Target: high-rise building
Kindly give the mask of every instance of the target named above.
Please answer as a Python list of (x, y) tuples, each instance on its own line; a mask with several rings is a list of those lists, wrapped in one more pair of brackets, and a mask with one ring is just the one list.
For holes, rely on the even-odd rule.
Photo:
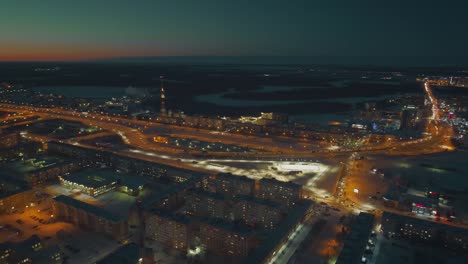
[[(135, 243), (128, 243), (117, 249), (98, 261), (97, 264), (104, 264), (127, 263), (136, 263), (134, 264), (149, 263), (142, 260), (148, 257), (147, 254), (141, 252), (140, 246)], [(152, 258), (155, 256), (150, 256)], [(153, 262), (148, 262), (151, 263)]]
[(188, 215), (192, 215), (202, 217), (206, 217), (223, 219), (228, 220), (234, 217), (230, 217), (231, 212), (230, 211), (227, 202), (222, 195), (201, 190), (195, 189), (187, 192), (186, 199), (186, 211)]
[(257, 198), (265, 200), (277, 202), (281, 205), (288, 207), (294, 206), (297, 201), (301, 198), (301, 192), (302, 186), (292, 182), (283, 182), (275, 179), (263, 178), (259, 181), (259, 186), (258, 190), (255, 195)]
[(72, 198), (64, 195), (61, 195), (54, 198), (53, 211), (57, 219), (74, 224), (92, 231), (106, 234), (111, 236), (115, 239), (121, 239), (128, 235), (128, 223), (127, 219), (113, 214), (101, 208), (95, 206)]
[(283, 217), (283, 214), (276, 204), (277, 203), (272, 202), (259, 200), (251, 197), (246, 197), (235, 204), (233, 209), (234, 211), (234, 215), (237, 220), (241, 220), (245, 223), (250, 226), (259, 226), (272, 229), (276, 227)]
[(404, 130), (411, 129), (415, 128), (416, 124), (415, 123), (417, 115), (417, 109), (411, 108), (404, 108), (401, 113), (401, 123), (400, 130)]
[(230, 224), (226, 224), (221, 221), (212, 221), (200, 224), (200, 238), (207, 251), (217, 255), (236, 257), (244, 257), (248, 255), (251, 249), (256, 246), (254, 234), (243, 227)]
[(217, 192), (229, 197), (232, 197), (240, 195), (250, 196), (254, 194), (255, 188), (255, 180), (248, 178), (245, 176), (236, 176), (229, 173), (220, 173), (215, 176), (206, 179), (205, 189), (207, 189), (213, 192)]
[(167, 213), (167, 212), (153, 210), (153, 211), (148, 212), (145, 218), (145, 237), (152, 240), (156, 241), (164, 245), (184, 251), (186, 250), (190, 235), (190, 228), (189, 224), (190, 222), (189, 218), (184, 215)]
[(370, 238), (372, 231), (374, 220), (374, 215), (366, 213), (361, 212), (355, 219), (351, 226), (351, 230), (349, 234), (345, 237), (343, 248), (336, 262), (338, 264), (351, 264), (366, 263), (365, 251), (369, 244), (374, 242)]

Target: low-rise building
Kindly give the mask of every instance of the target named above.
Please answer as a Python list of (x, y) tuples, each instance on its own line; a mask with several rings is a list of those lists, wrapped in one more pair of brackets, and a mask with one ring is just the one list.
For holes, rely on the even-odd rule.
[(112, 174), (103, 176), (90, 170), (87, 170), (79, 172), (66, 176), (59, 176), (60, 183), (66, 187), (73, 190), (75, 189), (79, 190), (84, 193), (94, 197), (102, 194), (116, 188), (118, 183), (116, 178)]
[(70, 189), (75, 189), (94, 197), (115, 189), (133, 196), (138, 195), (143, 188), (147, 181), (141, 177), (117, 172), (112, 170), (104, 169), (97, 170), (95, 169), (87, 169), (82, 171), (73, 173), (71, 175), (59, 176), (59, 180), (62, 185)]

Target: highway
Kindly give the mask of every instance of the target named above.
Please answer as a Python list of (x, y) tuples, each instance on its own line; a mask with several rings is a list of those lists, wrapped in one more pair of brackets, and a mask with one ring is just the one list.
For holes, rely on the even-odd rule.
[[(432, 105), (432, 116), (426, 120), (426, 133), (424, 138), (403, 141), (390, 138), (379, 143), (371, 144), (367, 139), (359, 149), (330, 149), (323, 146), (314, 150), (306, 150), (285, 144), (285, 139), (277, 143), (274, 138), (250, 136), (177, 126), (113, 116), (108, 116), (103, 114), (78, 112), (56, 107), (46, 108), (36, 108), (28, 106), (20, 106), (8, 104), (0, 104), (0, 111), (11, 112), (18, 112), (25, 116), (35, 116), (45, 119), (60, 119), (80, 122), (85, 124), (102, 128), (105, 132), (101, 134), (87, 136), (64, 141), (64, 143), (85, 145), (79, 142), (85, 139), (114, 134), (119, 135), (132, 152), (125, 150), (119, 151), (111, 150), (123, 155), (149, 159), (173, 165), (194, 168), (191, 164), (183, 164), (182, 160), (189, 162), (200, 159), (212, 158), (237, 160), (254, 159), (273, 160), (296, 159), (329, 159), (337, 163), (342, 160), (344, 156), (356, 153), (364, 156), (369, 154), (378, 155), (419, 155), (446, 151), (454, 149), (449, 138), (453, 135), (453, 130), (450, 126), (441, 124), (439, 110), (437, 106), (437, 101), (432, 92), (430, 86), (426, 83), (424, 87), (427, 96)], [(193, 149), (184, 149), (156, 142), (152, 139), (156, 134), (145, 134), (144, 130), (165, 130), (178, 137), (204, 141), (228, 143), (262, 150), (258, 152), (209, 152)], [(30, 134), (28, 138), (42, 142), (46, 142), (55, 139), (44, 135), (34, 135)], [(305, 144), (300, 139), (290, 138), (290, 141), (296, 144)], [(24, 122), (35, 122), (38, 120), (30, 120)]]
[[(88, 125), (97, 126), (121, 136), (125, 143), (132, 147), (148, 151), (153, 151), (177, 157), (187, 157), (187, 155), (222, 157), (279, 158), (285, 157), (296, 158), (315, 158), (319, 154), (327, 153), (331, 156), (338, 153), (350, 153), (354, 152), (391, 155), (417, 155), (444, 151), (454, 149), (449, 140), (454, 131), (449, 127), (440, 124), (439, 119), (438, 108), (433, 106), (433, 118), (427, 121), (426, 130), (430, 136), (419, 139), (403, 141), (389, 140), (374, 144), (367, 144), (357, 149), (331, 149), (320, 143), (315, 144), (295, 138), (288, 138), (278, 142), (273, 138), (241, 135), (232, 133), (214, 131), (169, 125), (159, 123), (113, 116), (96, 113), (81, 113), (61, 108), (36, 108), (28, 106), (21, 106), (6, 104), (0, 104), (0, 110), (12, 112), (21, 112), (31, 115), (39, 116), (44, 119), (61, 119), (81, 122)], [(234, 144), (260, 150), (257, 152), (205, 152), (200, 150), (184, 149), (173, 147), (153, 141), (153, 137), (158, 134), (147, 134), (142, 131), (149, 129), (156, 130), (160, 129), (170, 131), (170, 135), (178, 137), (211, 142), (221, 142), (227, 144)], [(426, 83), (425, 88), (431, 102), (437, 102), (429, 87)]]

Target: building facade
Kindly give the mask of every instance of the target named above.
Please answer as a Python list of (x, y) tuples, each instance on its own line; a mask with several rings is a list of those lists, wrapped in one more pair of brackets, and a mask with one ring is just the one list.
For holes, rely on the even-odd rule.
[(216, 192), (224, 195), (228, 197), (233, 197), (241, 195), (247, 196), (251, 196), (255, 191), (255, 180), (248, 178), (245, 176), (237, 176), (230, 173), (220, 173), (216, 175), (206, 178), (206, 181), (204, 185), (204, 188), (212, 192)]
[(155, 241), (167, 246), (183, 251), (187, 251), (187, 246), (189, 242), (190, 236), (190, 230), (189, 219), (183, 215), (179, 215), (171, 214), (160, 211), (151, 211), (146, 213), (145, 218), (145, 238)]
[(297, 201), (301, 199), (301, 194), (302, 186), (291, 182), (282, 182), (274, 179), (262, 178), (259, 182), (259, 186), (255, 196), (259, 199), (277, 202), (278, 203), (283, 206), (289, 207), (294, 206)]
[(128, 224), (127, 219), (124, 219), (118, 216), (113, 215), (103, 209), (77, 200), (63, 195), (61, 195), (54, 198), (53, 210), (57, 219), (71, 223), (85, 229), (106, 234), (115, 239), (118, 240), (122, 239), (128, 235)]
[(449, 248), (455, 250), (459, 250), (464, 251), (468, 250), (468, 229), (460, 228), (411, 217), (394, 214), (385, 212), (382, 217), (382, 225), (381, 229), (385, 235), (392, 237), (434, 244), (438, 244), (443, 247)]
[(239, 201), (235, 204), (233, 209), (234, 213), (236, 219), (241, 220), (245, 223), (250, 226), (259, 226), (265, 228), (274, 229), (283, 218), (283, 214), (278, 205), (264, 201), (260, 201), (255, 199), (248, 198)]
[(244, 257), (248, 255), (252, 248), (256, 247), (255, 239), (253, 235), (247, 231), (240, 231), (230, 227), (232, 226), (224, 226), (221, 224), (201, 223), (200, 228), (200, 238), (207, 251), (217, 255), (235, 257)]

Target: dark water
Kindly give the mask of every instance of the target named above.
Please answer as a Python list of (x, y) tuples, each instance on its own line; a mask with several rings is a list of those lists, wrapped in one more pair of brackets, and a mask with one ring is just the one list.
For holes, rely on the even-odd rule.
[[(69, 97), (80, 97), (93, 99), (99, 102), (108, 98), (129, 95), (127, 90), (129, 86), (146, 89), (146, 105), (159, 109), (159, 100), (160, 76), (164, 76), (167, 100), (166, 104), (169, 109), (181, 110), (189, 114), (240, 116), (241, 115), (257, 115), (261, 112), (283, 112), (303, 120), (308, 119), (317, 120), (316, 116), (332, 115), (350, 112), (357, 104), (370, 100), (383, 100), (399, 94), (422, 92), (422, 88), (414, 82), (416, 76), (421, 71), (377, 67), (323, 66), (305, 65), (311, 61), (332, 63), (334, 58), (292, 57), (173, 57), (169, 58), (151, 58), (127, 59), (89, 63), (44, 63), (0, 64), (0, 80), (12, 80), (36, 91), (59, 94)], [(33, 71), (37, 68), (58, 68), (58, 71), (49, 72)], [(345, 57), (351, 61), (357, 58)], [(359, 62), (366, 61), (362, 57)], [(421, 72), (427, 73), (427, 68)], [(400, 75), (393, 74), (401, 71)]]

